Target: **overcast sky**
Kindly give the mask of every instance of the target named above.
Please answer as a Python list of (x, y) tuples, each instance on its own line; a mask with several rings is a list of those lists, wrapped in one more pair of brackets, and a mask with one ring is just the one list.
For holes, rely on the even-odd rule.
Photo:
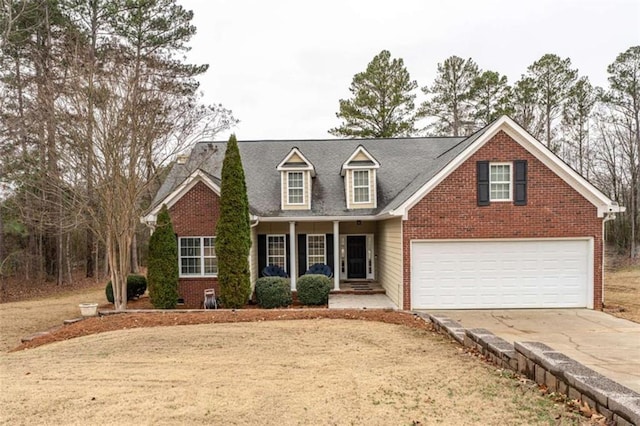
[[(177, 0), (186, 8), (194, 11), (194, 22), (199, 32), (192, 40), (188, 60), (194, 63), (207, 63), (211, 67), (200, 80), (206, 103), (223, 103), (241, 122), (234, 130), (240, 140), (331, 138), (327, 130), (338, 125), (338, 99), (350, 97), (349, 86), (355, 73), (363, 71), (374, 56), (384, 49), (403, 59), (408, 71), (421, 87), (433, 83), (437, 65), (452, 55), (471, 58), (484, 70), (493, 70), (507, 75), (511, 84), (519, 79), (529, 65), (548, 52), (570, 58), (581, 75), (588, 75), (593, 85), (607, 85), (606, 67), (622, 52), (640, 42), (640, 0), (535, 0), (531, 1), (497, 0), (438, 1), (402, 0), (318, 0), (314, 1), (276, 0)], [(417, 90), (418, 102), (424, 99), (423, 93)]]

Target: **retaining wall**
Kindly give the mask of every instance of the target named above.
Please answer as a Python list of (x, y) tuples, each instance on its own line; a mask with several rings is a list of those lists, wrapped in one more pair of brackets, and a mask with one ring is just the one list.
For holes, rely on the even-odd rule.
[(546, 345), (538, 342), (516, 342), (512, 344), (482, 328), (466, 329), (459, 323), (443, 315), (418, 313), (422, 318), (433, 323), (436, 330), (451, 337), (462, 345), (476, 350), (501, 368), (513, 370), (542, 385), (546, 385), (550, 392), (560, 393), (571, 399), (586, 403), (616, 425), (621, 426), (633, 425), (640, 426), (640, 394), (604, 376)]

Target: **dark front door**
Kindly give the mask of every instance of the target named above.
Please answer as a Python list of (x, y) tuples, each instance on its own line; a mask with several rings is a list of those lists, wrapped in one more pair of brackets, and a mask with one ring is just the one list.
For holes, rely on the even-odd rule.
[(366, 236), (347, 236), (347, 255), (348, 267), (347, 278), (351, 279), (366, 278)]

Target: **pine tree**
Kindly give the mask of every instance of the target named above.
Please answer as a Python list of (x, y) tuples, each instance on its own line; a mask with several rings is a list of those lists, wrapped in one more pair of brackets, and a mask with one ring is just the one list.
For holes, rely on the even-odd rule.
[(389, 51), (383, 49), (368, 65), (366, 71), (356, 74), (349, 89), (354, 98), (339, 101), (339, 112), (335, 115), (344, 121), (339, 127), (331, 129), (329, 133), (336, 136), (365, 138), (370, 137), (382, 137), (386, 138), (411, 135), (414, 131), (415, 115), (415, 110), (414, 100), (416, 95), (411, 93), (417, 86), (417, 82), (411, 79), (402, 59), (392, 59)]
[(164, 205), (157, 218), (156, 228), (149, 241), (148, 270), (148, 285), (150, 298), (154, 307), (162, 309), (172, 309), (176, 307), (178, 296), (178, 249), (173, 227), (167, 208)]
[(484, 71), (474, 79), (471, 87), (470, 94), (472, 101), (475, 105), (474, 117), (479, 127), (483, 127), (503, 115), (512, 115), (513, 109), (511, 102), (511, 88), (509, 87), (507, 77), (494, 71)]
[(456, 56), (451, 56), (437, 66), (438, 72), (436, 79), (431, 87), (426, 86), (421, 89), (427, 95), (431, 95), (430, 99), (422, 103), (420, 110), (420, 116), (435, 119), (430, 127), (439, 135), (459, 136), (469, 132), (467, 128), (471, 124), (473, 131), (474, 123), (473, 119), (472, 86), (474, 81), (479, 74), (478, 65), (470, 58), (466, 60)]
[(577, 77), (577, 70), (571, 68), (571, 62), (570, 58), (561, 59), (560, 57), (554, 54), (546, 54), (528, 67), (528, 74), (533, 80), (539, 96), (538, 101), (538, 105), (542, 116), (544, 120), (545, 136), (545, 141), (547, 145), (552, 151), (556, 152), (560, 149), (560, 145), (553, 139), (553, 123), (562, 110), (562, 106), (566, 100), (569, 91)]
[(221, 174), (220, 215), (217, 225), (215, 247), (218, 260), (218, 275), (220, 298), (224, 308), (240, 308), (248, 301), (251, 290), (248, 259), (251, 244), (248, 202), (244, 172), (237, 142), (235, 135), (231, 135), (228, 141)]
[(589, 132), (591, 116), (597, 100), (597, 91), (590, 83), (588, 77), (581, 77), (568, 92), (567, 100), (564, 106), (562, 116), (563, 132), (567, 143), (563, 158), (575, 167), (580, 174), (587, 177), (589, 171), (587, 167), (591, 154), (589, 148)]

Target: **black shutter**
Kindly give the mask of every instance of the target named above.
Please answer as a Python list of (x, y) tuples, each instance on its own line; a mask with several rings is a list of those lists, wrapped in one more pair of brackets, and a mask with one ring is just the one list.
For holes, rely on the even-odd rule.
[(486, 206), (490, 204), (489, 179), (489, 161), (477, 161), (477, 206)]
[(514, 162), (515, 171), (514, 176), (515, 187), (514, 192), (514, 205), (522, 206), (527, 204), (527, 160), (518, 160)]
[(298, 262), (298, 276), (304, 275), (307, 269), (307, 243), (306, 234), (298, 234), (297, 242)]
[(326, 234), (326, 264), (331, 268), (332, 272), (336, 273), (335, 272), (334, 263), (334, 246), (333, 248), (334, 235), (332, 234)]
[(267, 236), (263, 234), (259, 234), (258, 237), (258, 276), (261, 277), (263, 276), (262, 270), (267, 266)]
[(286, 255), (285, 264), (285, 269), (288, 275), (289, 273), (290, 275), (291, 259), (291, 254), (289, 248), (290, 244), (289, 241), (289, 234), (285, 234), (285, 257)]

